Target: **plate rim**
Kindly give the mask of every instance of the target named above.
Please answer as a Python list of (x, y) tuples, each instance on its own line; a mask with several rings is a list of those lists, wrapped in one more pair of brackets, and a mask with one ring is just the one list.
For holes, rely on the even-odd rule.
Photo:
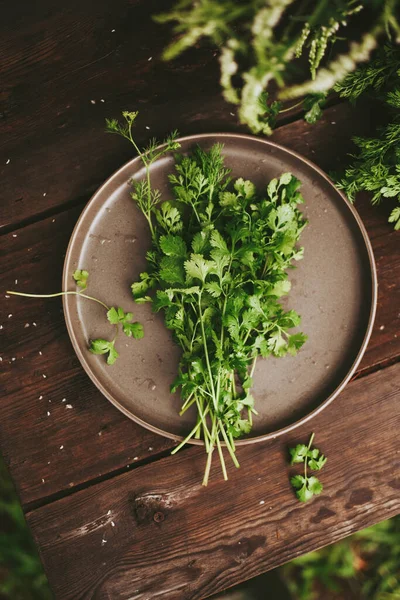
[[(318, 173), (339, 196), (347, 207), (355, 220), (361, 233), (367, 251), (371, 276), (371, 305), (368, 321), (363, 339), (357, 354), (348, 372), (335, 389), (321, 404), (306, 415), (292, 423), (274, 431), (250, 438), (236, 439), (235, 446), (244, 446), (277, 438), (303, 425), (312, 419), (333, 402), (333, 401), (343, 390), (354, 374), (364, 354), (371, 336), (376, 315), (378, 286), (376, 265), (372, 247), (366, 228), (357, 211), (341, 190), (337, 188), (332, 180), (320, 167), (310, 160), (297, 152), (275, 142), (247, 134), (223, 132), (194, 134), (177, 138), (178, 142), (196, 141), (209, 138), (237, 138), (241, 140), (250, 140), (279, 150), (294, 157)], [(63, 295), (62, 299), (64, 316), (69, 336), (74, 350), (84, 370), (96, 387), (116, 408), (133, 421), (152, 432), (177, 442), (184, 441), (184, 436), (177, 435), (159, 428), (133, 414), (116, 400), (92, 371), (78, 343), (73, 326), (73, 322), (69, 308), (69, 304), (73, 298), (69, 295)], [(79, 228), (89, 209), (106, 187), (123, 171), (129, 166), (134, 166), (141, 162), (140, 156), (136, 156), (126, 162), (109, 176), (94, 193), (86, 204), (78, 218), (70, 237), (65, 256), (62, 277), (62, 287), (63, 291), (67, 290), (70, 277), (68, 266), (71, 259), (72, 251)], [(191, 439), (188, 443), (199, 446), (205, 445), (203, 440)]]

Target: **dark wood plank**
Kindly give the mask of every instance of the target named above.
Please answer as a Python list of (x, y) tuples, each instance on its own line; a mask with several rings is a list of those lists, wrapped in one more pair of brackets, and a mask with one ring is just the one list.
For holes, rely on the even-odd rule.
[[(170, 448), (171, 443), (137, 427), (110, 405), (94, 387), (80, 367), (71, 347), (65, 328), (60, 301), (30, 300), (11, 298), (2, 302), (0, 322), (3, 326), (1, 332), (4, 342), (1, 382), (5, 391), (1, 403), (0, 434), (2, 449), (25, 505), (56, 494), (135, 463), (132, 459), (145, 460)], [(7, 268), (0, 280), (0, 290), (13, 289), (17, 278), (17, 289), (39, 293), (57, 291), (61, 277), (62, 263), (70, 233), (79, 214), (78, 208), (3, 236), (0, 242), (3, 254), (7, 259)], [(400, 354), (399, 320), (400, 290), (400, 257), (398, 251), (398, 235), (387, 222), (387, 215), (370, 207), (365, 198), (358, 206), (372, 238), (378, 266), (378, 276), (380, 284), (378, 313), (374, 333), (360, 369), (367, 370), (394, 359)], [(300, 121), (281, 128), (275, 134), (275, 140), (304, 152), (315, 147), (315, 157), (322, 162), (336, 145), (335, 135), (343, 138), (342, 130), (348, 125), (351, 114), (344, 105), (332, 109), (343, 118), (341, 127), (331, 125), (328, 114), (317, 126), (315, 139), (304, 135), (308, 125)], [(66, 403), (72, 404), (73, 409), (63, 409)]]
[[(209, 488), (200, 486), (204, 460), (201, 449), (191, 449), (177, 456), (170, 457), (90, 488), (28, 514), (28, 523), (33, 530), (57, 600), (84, 598), (131, 600), (160, 597), (166, 600), (197, 600), (263, 572), (306, 552), (331, 543), (358, 530), (400, 512), (400, 452), (398, 445), (400, 386), (400, 364), (350, 383), (340, 397), (310, 423), (282, 439), (239, 449), (240, 471), (230, 470), (230, 481), (223, 482), (216, 460)], [(325, 487), (323, 494), (307, 504), (301, 504), (295, 499), (288, 480), (289, 474), (299, 470), (287, 467), (287, 446), (308, 438), (311, 429), (316, 432), (316, 442), (329, 459), (320, 476)]]
[(1, 253), (8, 269), (0, 277), (2, 294), (0, 316), (2, 343), (0, 385), (3, 391), (2, 396), (0, 424), (0, 446), (18, 489), (22, 502), (27, 503), (73, 487), (89, 480), (147, 459), (171, 447), (171, 441), (151, 433), (122, 416), (96, 389), (81, 367), (71, 346), (64, 322), (61, 300), (25, 299), (12, 297), (4, 298), (4, 290), (13, 289), (44, 293), (60, 290), (63, 259), (70, 234), (80, 211), (75, 209), (55, 218), (49, 219), (0, 238)]
[(1, 224), (7, 226), (79, 198), (87, 198), (105, 178), (132, 155), (131, 147), (112, 136), (104, 136), (104, 117), (117, 116), (123, 111), (139, 109), (141, 114), (136, 133), (138, 139), (144, 141), (151, 135), (161, 136), (178, 127), (183, 134), (199, 131), (237, 128), (234, 110), (222, 100), (219, 84), (219, 66), (215, 50), (205, 47), (187, 52), (183, 57), (170, 63), (163, 62), (159, 56), (170, 38), (170, 29), (152, 22), (152, 15), (166, 9), (172, 2), (161, 4), (155, 0), (75, 0), (56, 7), (50, 0), (39, 0), (32, 9), (17, 13), (10, 2), (5, 9), (1, 40), (3, 93), (0, 126), (1, 149), (0, 168), (2, 187)]

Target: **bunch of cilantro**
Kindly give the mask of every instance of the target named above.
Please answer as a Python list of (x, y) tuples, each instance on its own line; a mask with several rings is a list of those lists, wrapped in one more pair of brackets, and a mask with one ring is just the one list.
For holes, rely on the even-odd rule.
[(108, 130), (123, 135), (134, 144), (146, 168), (146, 176), (142, 182), (133, 181), (132, 197), (146, 218), (151, 232), (152, 246), (147, 253), (147, 269), (131, 287), (136, 302), (152, 302), (154, 310), (164, 312), (165, 322), (182, 351), (177, 377), (171, 387), (172, 393), (180, 388), (182, 401), (181, 414), (194, 405), (198, 418), (192, 430), (175, 451), (194, 437), (203, 439), (207, 455), (203, 484), (207, 485), (214, 450), (218, 452), (225, 480), (227, 473), (222, 447), (224, 443), (235, 465), (239, 466), (235, 453), (235, 439), (251, 431), (253, 414), (257, 414), (251, 392), (254, 371), (258, 357), (294, 355), (307, 339), (303, 333), (290, 333), (291, 329), (299, 325), (300, 317), (294, 310), (284, 310), (279, 299), (291, 290), (286, 270), (303, 257), (303, 249), (296, 246), (306, 222), (297, 206), (304, 201), (298, 190), (300, 183), (290, 172), (270, 181), (263, 193), (258, 193), (253, 182), (242, 179), (232, 181), (224, 164), (221, 145), (214, 145), (208, 153), (198, 147), (188, 156), (176, 154), (175, 172), (169, 176), (174, 200), (162, 201), (159, 192), (151, 187), (150, 165), (164, 153), (179, 149), (175, 133), (160, 148), (154, 139), (146, 150), (140, 151), (132, 137), (132, 126), (138, 113), (124, 112), (125, 124), (114, 120), (107, 120)]

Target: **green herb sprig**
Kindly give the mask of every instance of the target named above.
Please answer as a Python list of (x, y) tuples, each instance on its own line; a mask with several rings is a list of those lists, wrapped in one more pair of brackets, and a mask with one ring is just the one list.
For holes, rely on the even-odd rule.
[(323, 489), (323, 485), (316, 476), (308, 475), (308, 469), (315, 471), (320, 471), (327, 461), (327, 458), (316, 448), (312, 448), (312, 444), (314, 439), (314, 433), (312, 433), (308, 445), (302, 444), (298, 444), (296, 447), (289, 450), (291, 458), (291, 465), (300, 464), (304, 464), (304, 475), (294, 475), (290, 480), (291, 484), (296, 491), (297, 498), (302, 502), (306, 502), (311, 499), (314, 495), (319, 495)]
[(90, 340), (89, 350), (94, 354), (103, 355), (107, 355), (107, 364), (111, 365), (114, 364), (119, 355), (115, 348), (115, 344), (121, 324), (123, 332), (126, 336), (138, 339), (142, 338), (144, 334), (143, 326), (138, 322), (132, 322), (133, 316), (131, 312), (125, 313), (121, 307), (110, 307), (97, 298), (83, 293), (87, 287), (89, 275), (88, 271), (79, 269), (74, 272), (72, 276), (79, 289), (78, 291), (65, 291), (52, 294), (34, 294), (12, 291), (5, 292), (10, 295), (34, 298), (53, 298), (68, 295), (75, 295), (100, 304), (106, 311), (106, 315), (108, 320), (111, 324), (116, 326), (116, 332), (114, 338), (110, 341), (102, 339)]
[[(207, 152), (198, 147), (188, 156), (176, 155), (175, 171), (169, 177), (173, 192), (168, 200), (163, 201), (158, 190), (151, 188), (150, 165), (161, 155), (180, 146), (173, 135), (158, 151), (155, 140), (149, 149), (140, 150), (134, 142), (147, 171), (143, 181), (133, 181), (132, 198), (148, 220), (153, 245), (147, 253), (147, 269), (131, 287), (136, 302), (151, 302), (155, 311), (163, 310), (166, 324), (182, 351), (177, 377), (171, 388), (172, 393), (180, 388), (182, 402), (181, 415), (193, 406), (197, 413), (197, 420), (192, 430), (173, 452), (177, 451), (193, 438), (204, 440), (207, 458), (203, 483), (207, 486), (214, 450), (218, 453), (224, 478), (228, 477), (222, 445), (224, 444), (235, 466), (239, 466), (235, 453), (235, 439), (251, 430), (253, 415), (257, 415), (251, 390), (257, 357), (294, 355), (306, 340), (304, 333), (289, 331), (300, 324), (300, 316), (292, 310), (286, 312), (278, 300), (291, 290), (286, 270), (303, 257), (303, 248), (297, 248), (297, 243), (306, 223), (297, 206), (303, 202), (299, 189), (300, 182), (289, 172), (271, 181), (261, 194), (252, 182), (241, 178), (233, 182), (225, 165), (221, 145), (215, 145)], [(124, 122), (107, 121), (107, 127), (128, 139), (132, 138), (132, 124), (138, 113), (124, 112)]]
[[(175, 37), (163, 54), (164, 59), (171, 60), (187, 49), (198, 45), (199, 40), (206, 38), (217, 47), (220, 53), (220, 81), (224, 97), (228, 102), (238, 105), (238, 118), (255, 133), (271, 134), (277, 114), (289, 109), (282, 106), (281, 101), (307, 96), (304, 106), (306, 121), (313, 122), (318, 118), (325, 94), (338, 82), (361, 63), (367, 61), (382, 36), (397, 42), (400, 38), (400, 28), (398, 18), (399, 0), (377, 0), (373, 2), (361, 2), (357, 0), (319, 0), (315, 2), (296, 2), (292, 0), (276, 0), (272, 2), (224, 0), (209, 0), (205, 1), (177, 0), (170, 11), (154, 17), (159, 23), (172, 23)], [(278, 88), (276, 94), (278, 101), (265, 106), (266, 95), (273, 84)], [(337, 40), (341, 40), (341, 53), (334, 52)], [(308, 65), (308, 69), (304, 69), (300, 57), (307, 58), (302, 62)], [(364, 18), (362, 22), (357, 17), (362, 10)], [(357, 34), (346, 29), (349, 23)]]
[(358, 193), (364, 191), (372, 193), (371, 204), (378, 204), (385, 199), (392, 199), (397, 205), (392, 210), (388, 219), (394, 226), (395, 230), (400, 230), (400, 148), (399, 144), (400, 136), (400, 49), (388, 44), (378, 52), (370, 63), (358, 69), (336, 85), (335, 89), (340, 95), (354, 103), (361, 97), (370, 96), (380, 103), (380, 112), (386, 121), (377, 130), (373, 138), (353, 137), (358, 152), (350, 156), (350, 164), (343, 173), (334, 175), (335, 182), (338, 188), (343, 190), (352, 202)]

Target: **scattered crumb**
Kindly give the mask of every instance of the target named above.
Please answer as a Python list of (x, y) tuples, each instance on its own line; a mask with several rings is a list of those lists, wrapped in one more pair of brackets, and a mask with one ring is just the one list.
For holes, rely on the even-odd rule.
[(18, 279), (15, 279), (15, 285), (19, 284), (18, 283)]
[(50, 465), (50, 461), (49, 460), (47, 464)]
[(0, 362), (4, 361), (3, 360), (2, 356), (1, 358), (0, 356)]
[(111, 510), (109, 510), (108, 509), (107, 516), (111, 515)]
[(111, 526), (114, 527), (115, 527), (115, 524), (112, 520), (111, 522)]
[(51, 413), (48, 411), (47, 412), (47, 416), (50, 416)]
[(91, 104), (96, 104), (96, 101), (92, 99), (91, 101), (90, 99)]
[(148, 59), (148, 61), (151, 61), (153, 57), (151, 55)]
[(107, 543), (107, 541), (104, 537), (101, 542), (101, 545), (103, 545)]
[(258, 503), (261, 505), (265, 504), (265, 502), (266, 501), (262, 500)]
[(153, 450), (153, 447), (149, 447), (148, 450), (151, 451)]
[(138, 460), (138, 457), (134, 457), (133, 460), (136, 461)]
[(0, 325), (0, 330), (3, 329), (3, 325)]
[(98, 434), (98, 436), (102, 436), (102, 431), (99, 431)]
[(14, 362), (16, 359), (14, 356), (11, 360)]
[(31, 327), (30, 326), (30, 324), (28, 323), (26, 323), (24, 327), (25, 328)]
[(62, 444), (59, 449), (62, 450), (64, 447)]
[(67, 404), (66, 407), (68, 409), (72, 409), (73, 408), (71, 404)]
[(44, 374), (42, 375), (44, 379), (48, 378), (46, 377), (48, 376)]
[(40, 351), (39, 350), (39, 355), (42, 356), (42, 352)]
[(37, 326), (36, 322), (33, 322), (32, 324), (35, 328)]
[(54, 223), (56, 220), (57, 219), (52, 219), (52, 223)]
[(62, 402), (66, 402), (66, 398), (64, 398), (63, 397)]
[(385, 326), (383, 325), (381, 325), (379, 329), (381, 330), (381, 331), (385, 329)]
[(8, 318), (11, 318), (12, 316), (12, 314), (10, 314), (9, 313)]
[(104, 103), (106, 101), (103, 99), (104, 98), (100, 99), (100, 102)]
[(148, 131), (150, 128), (149, 126), (145, 126), (145, 127)]
[(43, 395), (40, 395), (39, 398), (39, 400), (42, 400), (43, 399)]
[(45, 483), (45, 481), (42, 477), (42, 483)]
[(44, 198), (45, 197), (47, 193), (45, 191), (43, 194)]
[(11, 297), (9, 295), (5, 295), (5, 298), (8, 299)]
[(13, 234), (12, 237), (16, 238), (17, 236), (17, 234)]
[(10, 162), (10, 159), (7, 159), (6, 164), (7, 166)]
[(334, 121), (331, 122), (332, 125), (336, 125), (336, 122)]
[(117, 30), (114, 29), (112, 29), (111, 32), (113, 33)]
[(235, 116), (235, 113), (231, 112), (230, 113), (231, 116)]

